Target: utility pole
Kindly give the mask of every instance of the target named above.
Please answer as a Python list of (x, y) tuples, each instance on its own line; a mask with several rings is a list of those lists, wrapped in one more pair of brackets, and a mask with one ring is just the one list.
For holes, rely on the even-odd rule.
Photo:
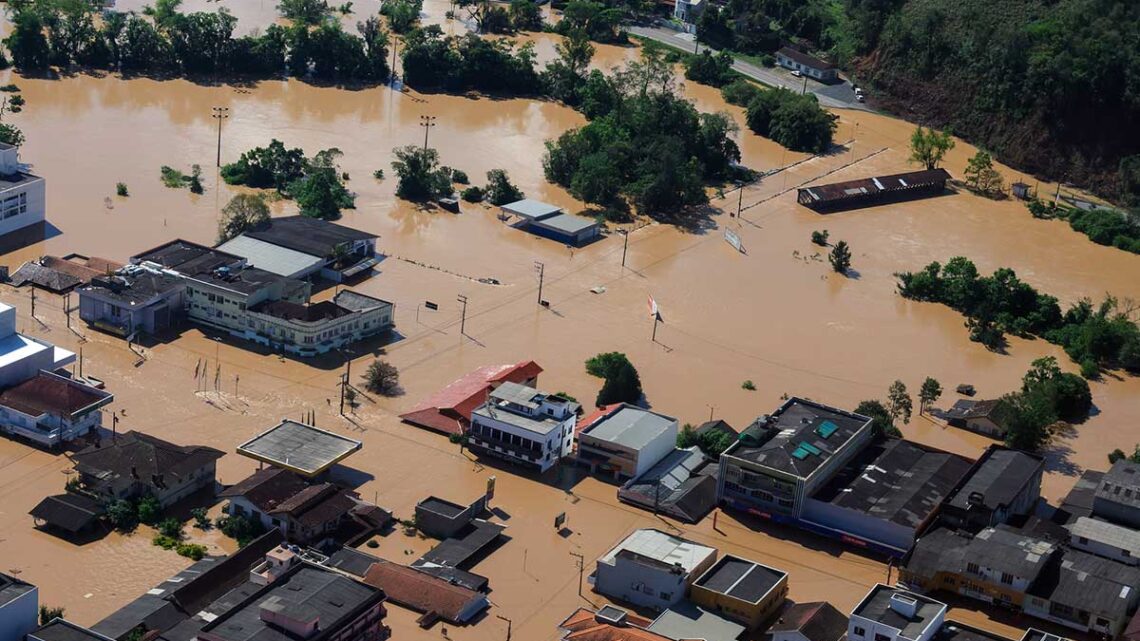
[(803, 84), (801, 92), (801, 95), (806, 94), (806, 86), (807, 78), (805, 75), (803, 78)]
[(501, 620), (506, 621), (508, 625), (506, 641), (511, 641), (512, 624), (512, 620), (510, 618), (504, 617), (500, 615), (495, 615)]
[(222, 125), (222, 120), (229, 118), (229, 108), (225, 107), (214, 106), (212, 109), (212, 113), (211, 117), (217, 120), (218, 127), (217, 132), (217, 146), (216, 167), (220, 168), (220, 152)]
[(535, 267), (538, 273), (539, 282), (538, 291), (538, 297), (537, 301), (540, 306), (543, 301), (542, 296), (542, 292), (544, 280), (544, 263), (535, 260)]
[(738, 189), (739, 193), (738, 198), (738, 208), (735, 216), (739, 219), (741, 217), (742, 209), (742, 200), (744, 191), (745, 183), (741, 181)]
[(113, 412), (112, 415), (112, 426), (113, 442), (117, 441), (117, 425), (119, 420), (117, 414)]
[(576, 561), (576, 565), (579, 571), (579, 579), (578, 596), (583, 597), (582, 591), (583, 587), (584, 560), (584, 556), (580, 553), (570, 552), (571, 556), (575, 557)]
[(339, 412), (341, 416), (344, 416), (345, 394), (347, 382), (347, 377), (344, 373), (341, 376), (340, 395)]
[(467, 301), (468, 300), (466, 295), (458, 295), (456, 300), (462, 304), (461, 321), (461, 335), (465, 335), (465, 317), (466, 313)]
[(709, 418), (710, 423), (713, 419), (714, 414), (715, 406), (709, 405), (710, 412), (709, 417)]
[(36, 290), (34, 286), (33, 286), (30, 291), (31, 297), (31, 315), (34, 319), (35, 317)]
[(428, 135), (430, 128), (435, 126), (436, 116), (420, 115), (420, 126), (425, 128), (423, 148), (426, 153), (428, 143)]
[(391, 82), (394, 86), (397, 76), (396, 72), (397, 48), (398, 42), (394, 32), (390, 32), (392, 35), (392, 61), (390, 69)]
[(651, 340), (652, 342), (656, 342), (655, 338), (658, 324), (660, 321), (660, 314), (659, 312), (655, 314), (653, 321), (653, 330)]
[(622, 233), (624, 237), (623, 251), (622, 258), (622, 262), (621, 264), (624, 269), (626, 263), (626, 257), (628, 246), (628, 242), (629, 230), (624, 230)]

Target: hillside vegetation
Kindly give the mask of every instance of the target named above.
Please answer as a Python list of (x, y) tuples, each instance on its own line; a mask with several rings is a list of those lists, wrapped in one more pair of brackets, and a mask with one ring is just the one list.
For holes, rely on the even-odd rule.
[(1102, 195), (1132, 207), (1140, 206), (1140, 117), (1140, 3), (1113, 0), (809, 0), (730, 0), (723, 10), (707, 12), (701, 19), (701, 38), (712, 44), (760, 56), (790, 42), (807, 51), (832, 56), (862, 83), (874, 87), (874, 99), (893, 112), (927, 125), (945, 128), (993, 152), (999, 160), (1028, 173), (1091, 187)]

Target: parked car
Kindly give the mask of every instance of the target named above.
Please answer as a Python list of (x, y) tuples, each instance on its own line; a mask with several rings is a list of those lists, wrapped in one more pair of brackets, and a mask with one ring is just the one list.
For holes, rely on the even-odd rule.
[(798, 70), (792, 70), (791, 73), (794, 77), (802, 77), (802, 73)]

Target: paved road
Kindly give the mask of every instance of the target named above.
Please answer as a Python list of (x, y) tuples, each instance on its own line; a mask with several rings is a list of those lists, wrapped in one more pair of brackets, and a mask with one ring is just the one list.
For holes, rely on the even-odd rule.
[[(835, 108), (847, 108), (873, 111), (864, 104), (856, 101), (853, 87), (846, 80), (842, 84), (826, 85), (807, 78), (806, 84), (807, 89), (816, 95), (823, 106)], [(788, 71), (777, 68), (767, 68), (737, 59), (732, 66), (735, 71), (767, 85), (783, 87), (799, 92), (804, 88), (804, 79), (794, 77)], [(631, 34), (655, 40), (672, 46), (694, 51), (694, 35), (666, 28), (653, 26), (629, 26), (627, 30)], [(708, 50), (717, 54), (717, 50), (699, 44), (699, 51)]]

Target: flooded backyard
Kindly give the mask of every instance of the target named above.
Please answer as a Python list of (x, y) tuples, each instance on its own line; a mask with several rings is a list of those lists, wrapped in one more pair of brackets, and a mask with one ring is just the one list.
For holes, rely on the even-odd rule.
[[(1032, 359), (1051, 354), (1075, 372), (1059, 347), (1011, 338), (1008, 354), (995, 354), (968, 340), (961, 316), (942, 306), (905, 301), (895, 293), (894, 273), (962, 254), (985, 272), (1004, 265), (1065, 304), (1083, 297), (1140, 299), (1140, 257), (1092, 243), (1060, 221), (1035, 221), (1017, 201), (994, 202), (963, 192), (925, 200), (822, 216), (796, 205), (794, 187), (833, 171), (825, 182), (906, 171), (910, 123), (863, 112), (841, 112), (836, 139), (848, 145), (831, 155), (809, 159), (742, 130), (738, 137), (746, 165), (762, 171), (799, 163), (714, 203), (699, 233), (654, 223), (631, 232), (624, 269), (622, 237), (615, 234), (578, 251), (504, 226), (490, 208), (463, 203), (461, 215), (418, 208), (395, 198), (392, 147), (423, 143), (420, 115), (438, 118), (429, 138), (446, 165), (464, 170), (477, 184), (489, 169), (504, 168), (527, 196), (579, 211), (583, 205), (542, 177), (544, 142), (586, 122), (579, 113), (553, 102), (393, 92), (384, 87), (349, 90), (281, 80), (238, 86), (80, 75), (57, 80), (26, 79), (4, 72), (0, 83), (17, 82), (28, 103), (23, 113), (5, 116), (28, 136), (20, 157), (46, 179), (52, 237), (0, 258), (12, 270), (27, 259), (73, 252), (119, 260), (176, 237), (213, 244), (218, 210), (236, 190), (216, 182), (214, 105), (230, 108), (220, 144), (223, 163), (274, 138), (311, 153), (336, 146), (358, 200), (339, 222), (378, 234), (385, 259), (358, 290), (395, 302), (397, 336), (384, 357), (399, 368), (402, 396), (368, 398), (348, 420), (335, 412), (341, 363), (288, 360), (187, 329), (178, 339), (148, 347), (141, 362), (118, 338), (66, 327), (62, 299), (39, 293), (33, 320), (28, 290), (0, 289), (0, 299), (19, 308), (19, 330), (83, 353), (85, 372), (108, 381), (122, 430), (136, 429), (179, 443), (207, 444), (227, 452), (218, 467), (219, 480), (231, 485), (254, 469), (254, 462), (232, 453), (237, 444), (282, 419), (315, 409), (319, 426), (364, 440), (364, 449), (346, 462), (362, 495), (406, 517), (427, 493), (468, 501), (493, 473), (511, 541), (474, 570), (491, 578), (493, 614), (511, 618), (519, 639), (553, 639), (555, 625), (580, 604), (573, 552), (593, 561), (634, 527), (662, 527), (788, 571), (793, 600), (827, 599), (846, 610), (888, 571), (884, 564), (823, 541), (720, 514), (718, 525), (679, 526), (617, 502), (614, 486), (593, 479), (540, 482), (474, 462), (445, 439), (400, 423), (396, 416), (442, 385), (481, 365), (535, 359), (545, 368), (538, 385), (591, 403), (601, 383), (585, 374), (582, 361), (600, 351), (623, 351), (638, 368), (650, 406), (687, 423), (722, 417), (738, 428), (777, 407), (783, 394), (804, 396), (849, 409), (865, 398), (882, 398), (895, 378), (914, 390), (929, 375), (948, 388), (971, 382), (983, 399), (1013, 390)], [(188, 563), (150, 544), (150, 533), (115, 534), (79, 547), (35, 530), (27, 513), (42, 497), (62, 491), (68, 459), (0, 440), (0, 569), (40, 585), (41, 603), (66, 606), (68, 619), (90, 625)], [(1061, 437), (1051, 453), (1044, 494), (1053, 501), (1064, 495), (1082, 469), (1106, 467), (1106, 452), (1140, 443), (1140, 379), (1111, 375), (1091, 384), (1098, 414)], [(917, 416), (902, 431), (911, 439), (975, 457), (991, 441)], [(852, 246), (854, 275), (834, 274), (809, 235), (820, 228)], [(159, 167), (189, 168), (201, 164), (206, 192), (200, 196), (162, 186)], [(703, 110), (726, 110), (743, 126), (742, 109), (726, 105), (715, 89), (684, 82), (683, 91)], [(226, 2), (246, 27), (274, 21), (273, 1)], [(448, 630), (455, 640), (502, 639), (506, 624), (491, 616), (475, 627)], [(379, 553), (396, 561), (425, 544), (397, 531), (380, 540)], [(202, 358), (222, 365), (221, 391), (197, 392), (193, 372)], [(438, 638), (438, 630), (419, 631), (411, 615), (392, 606), (389, 621), (405, 639)], [(606, 70), (636, 56), (636, 48), (599, 47), (594, 64)], [(945, 165), (958, 177), (973, 149), (960, 141)], [(654, 343), (645, 300), (652, 295), (664, 318)], [(538, 306), (534, 262), (544, 263), (546, 308)], [(225, 552), (223, 537), (186, 528), (191, 537)], [(722, 239), (725, 226), (738, 231), (747, 253), (738, 253)], [(555, 35), (535, 34), (540, 58), (552, 56)], [(966, 620), (1009, 633), (1012, 627), (966, 611)], [(571, 536), (559, 537), (550, 522), (567, 511)], [(458, 295), (468, 296), (466, 336), (460, 336)], [(354, 377), (374, 355), (355, 353)], [(441, 17), (447, 3), (427, 3), (426, 14)], [(357, 20), (377, 3), (356, 2)], [(119, 181), (128, 183), (130, 197), (114, 196)], [(294, 214), (293, 203), (280, 202), (275, 213)], [(218, 5), (187, 1), (186, 10)]]

